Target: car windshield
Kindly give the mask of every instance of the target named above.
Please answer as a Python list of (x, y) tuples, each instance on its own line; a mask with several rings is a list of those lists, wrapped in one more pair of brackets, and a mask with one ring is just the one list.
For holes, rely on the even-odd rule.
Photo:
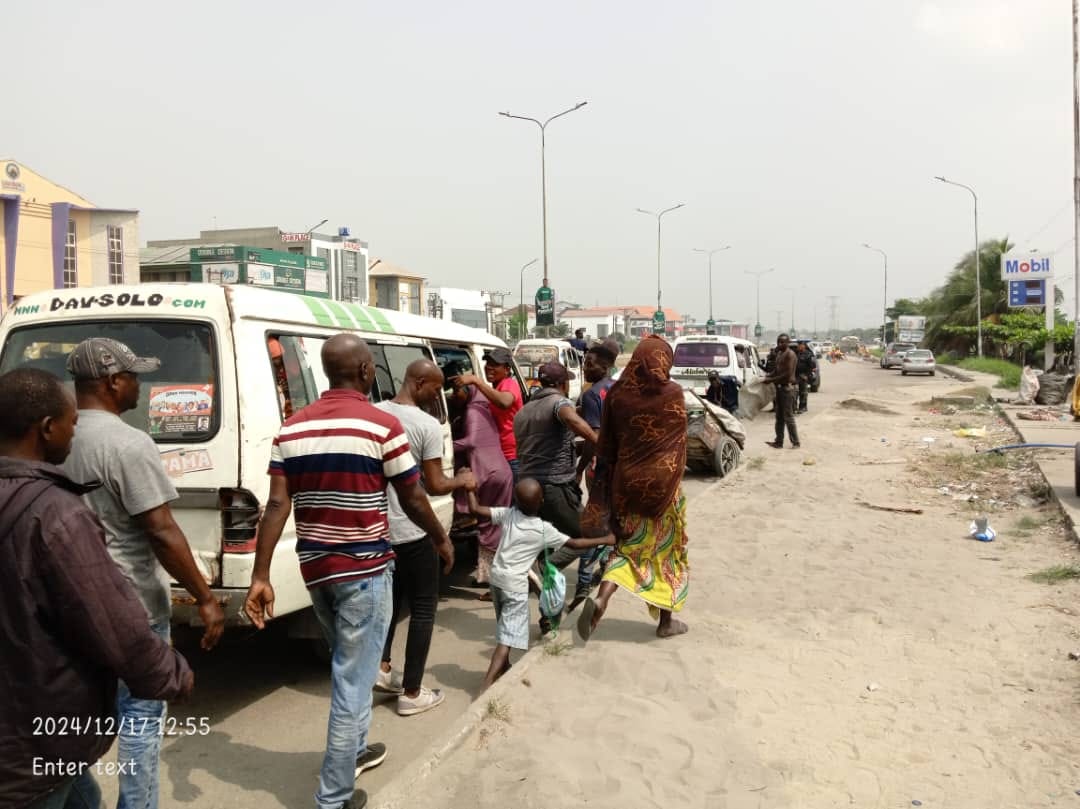
[(675, 349), (674, 354), (673, 367), (728, 367), (730, 363), (730, 355), (727, 343), (700, 342), (702, 343), (686, 343), (678, 345)]
[(137, 407), (121, 415), (125, 422), (149, 434), (159, 443), (205, 441), (217, 431), (221, 402), (210, 326), (189, 321), (121, 321), (67, 322), (16, 329), (9, 334), (0, 359), (0, 374), (21, 367), (41, 368), (57, 376), (73, 387), (65, 368), (67, 356), (82, 340), (91, 337), (106, 337), (124, 343), (139, 356), (158, 357), (161, 361), (160, 370), (139, 375), (140, 393)]
[(914, 349), (914, 345), (910, 344), (897, 343), (893, 345), (892, 350), (897, 353), (910, 351)]
[(930, 358), (933, 354), (928, 350), (913, 350), (907, 352), (907, 356), (911, 358), (915, 358), (922, 359)]
[(514, 348), (513, 356), (516, 362), (523, 365), (539, 366), (552, 361), (557, 361), (559, 356), (557, 347), (546, 345), (519, 345)]

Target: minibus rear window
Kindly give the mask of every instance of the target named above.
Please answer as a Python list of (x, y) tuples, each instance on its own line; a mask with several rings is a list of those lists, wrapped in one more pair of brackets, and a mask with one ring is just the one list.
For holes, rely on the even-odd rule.
[(0, 374), (21, 367), (33, 367), (48, 371), (73, 386), (65, 367), (68, 354), (81, 341), (90, 337), (106, 337), (124, 343), (138, 355), (160, 358), (161, 366), (157, 371), (139, 375), (140, 393), (136, 408), (120, 415), (125, 422), (149, 434), (158, 443), (206, 441), (216, 433), (221, 419), (221, 402), (212, 331), (209, 325), (187, 321), (121, 321), (72, 322), (24, 327), (10, 332), (0, 356)]
[(727, 343), (715, 342), (702, 342), (700, 343), (686, 343), (678, 345), (675, 349), (674, 354), (673, 367), (728, 367), (731, 362)]

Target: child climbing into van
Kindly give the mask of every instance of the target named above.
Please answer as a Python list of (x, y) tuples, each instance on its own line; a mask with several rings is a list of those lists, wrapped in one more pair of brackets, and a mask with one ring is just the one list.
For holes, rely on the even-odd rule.
[(482, 687), (485, 691), (511, 667), (509, 658), (511, 648), (527, 652), (529, 639), (529, 570), (543, 550), (554, 551), (565, 545), (577, 551), (616, 543), (613, 534), (597, 538), (570, 538), (538, 516), (543, 500), (543, 487), (533, 478), (522, 478), (514, 488), (516, 506), (501, 508), (481, 505), (472, 490), (468, 494), (470, 512), (502, 527), (502, 535), (490, 571), (491, 590), (497, 619), (496, 644)]

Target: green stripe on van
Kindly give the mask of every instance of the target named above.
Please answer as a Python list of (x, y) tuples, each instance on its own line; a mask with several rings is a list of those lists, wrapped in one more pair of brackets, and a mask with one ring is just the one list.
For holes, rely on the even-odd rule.
[(356, 328), (356, 323), (349, 315), (347, 311), (338, 302), (330, 300), (323, 300), (321, 302), (337, 320), (340, 327), (347, 329), (352, 329)]
[(321, 326), (331, 327), (335, 325), (320, 300), (309, 296), (299, 295), (298, 297), (304, 302), (315, 319)]
[(374, 320), (381, 331), (392, 333), (396, 333), (396, 331), (384, 314), (377, 308), (367, 307), (366, 311)]
[(345, 305), (357, 323), (359, 328), (368, 331), (377, 331), (376, 326), (368, 316), (364, 308), (354, 303), (346, 303)]

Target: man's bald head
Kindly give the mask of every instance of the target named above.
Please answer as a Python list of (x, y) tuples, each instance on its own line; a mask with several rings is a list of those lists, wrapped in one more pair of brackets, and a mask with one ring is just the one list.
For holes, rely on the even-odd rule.
[[(425, 358), (414, 360), (406, 369), (405, 382), (402, 392), (407, 391), (409, 396), (413, 403), (421, 407), (425, 407), (429, 404), (440, 394), (444, 381), (444, 375), (435, 363)], [(402, 398), (400, 392), (398, 398)]]
[(369, 393), (374, 379), (372, 354), (366, 343), (354, 334), (342, 333), (329, 338), (324, 344), (321, 351), (321, 357), (323, 368), (331, 388), (345, 388), (357, 390), (365, 394)]

